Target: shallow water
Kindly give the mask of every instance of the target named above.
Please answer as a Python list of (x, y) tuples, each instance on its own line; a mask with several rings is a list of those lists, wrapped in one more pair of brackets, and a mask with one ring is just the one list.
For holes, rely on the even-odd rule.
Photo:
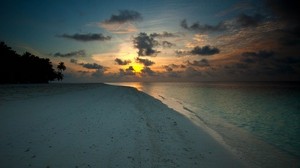
[[(234, 126), (229, 129), (242, 129), (267, 143), (275, 146), (279, 149), (287, 152), (297, 157), (300, 157), (300, 88), (297, 83), (273, 83), (269, 82), (265, 83), (236, 83), (214, 82), (208, 82), (204, 83), (118, 83), (118, 85), (132, 86), (155, 97), (159, 96), (164, 99), (172, 99), (181, 104), (188, 110), (194, 113), (206, 123), (210, 127), (222, 135), (227, 128), (228, 123)], [(235, 137), (239, 138), (240, 134)], [(232, 140), (239, 141), (237, 139)]]

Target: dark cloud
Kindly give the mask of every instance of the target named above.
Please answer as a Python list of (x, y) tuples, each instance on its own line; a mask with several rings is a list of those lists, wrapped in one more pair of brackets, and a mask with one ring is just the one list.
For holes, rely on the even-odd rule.
[(246, 52), (242, 53), (242, 56), (256, 58), (269, 58), (274, 56), (274, 52), (273, 51), (269, 51), (261, 50), (257, 52)]
[(186, 66), (182, 64), (179, 65), (175, 64), (169, 64), (171, 65), (167, 65), (173, 68), (186, 68)]
[(180, 74), (182, 72), (171, 71), (167, 71), (166, 75), (169, 77), (176, 78), (177, 78), (177, 79), (181, 77)]
[(256, 26), (264, 20), (264, 17), (263, 16), (259, 14), (254, 14), (256, 15), (252, 16), (245, 14), (240, 14), (236, 19), (237, 24), (243, 27), (252, 27)]
[(246, 64), (242, 63), (236, 63), (231, 66), (235, 69), (247, 69), (250, 67)]
[(201, 24), (197, 22), (192, 24), (193, 25), (188, 26), (188, 24), (186, 20), (184, 19), (185, 20), (181, 21), (181, 24), (180, 24), (182, 28), (189, 30), (203, 33), (208, 32), (218, 32), (227, 30), (227, 27), (224, 22), (220, 22), (220, 23), (214, 26), (205, 24), (206, 25), (201, 25)]
[(187, 65), (190, 66), (205, 67), (211, 66), (210, 65), (207, 59), (202, 59), (198, 61), (195, 61), (195, 60), (191, 62), (189, 61), (187, 61)]
[(60, 37), (74, 40), (79, 41), (85, 42), (92, 41), (104, 41), (111, 40), (111, 36), (104, 36), (104, 35), (100, 33), (98, 34), (94, 34), (91, 33), (87, 34), (75, 34), (71, 35), (65, 34), (57, 36)]
[(100, 69), (98, 69), (94, 72), (92, 72), (92, 76), (97, 78), (102, 77), (104, 76), (104, 72), (107, 70), (104, 68)]
[(70, 59), (70, 62), (76, 64), (78, 64), (78, 60), (74, 59)]
[(211, 47), (209, 45), (201, 47), (197, 46), (192, 50), (189, 52), (193, 55), (205, 55), (205, 56), (217, 54), (221, 51), (219, 49), (214, 47)]
[[(275, 60), (274, 53), (273, 51), (259, 50), (261, 51), (253, 52), (244, 52), (240, 55), (242, 55), (240, 62), (233, 64), (232, 67), (234, 69), (240, 69), (238, 70), (244, 69), (248, 69), (247, 72), (245, 71), (241, 71), (241, 72), (250, 73), (257, 72), (255, 73), (262, 72), (266, 72), (266, 70), (271, 64), (275, 64)], [(253, 67), (255, 67), (255, 70), (253, 70)]]
[(300, 4), (298, 0), (288, 0), (290, 1), (282, 0), (265, 0), (266, 2), (266, 7), (270, 9), (273, 14), (280, 19), (284, 21), (299, 25), (300, 15)]
[(176, 50), (175, 53), (177, 56), (196, 55), (208, 56), (211, 55), (217, 54), (221, 51), (218, 48), (209, 46), (210, 45), (208, 45), (201, 47), (197, 46), (192, 49), (193, 50), (188, 51), (180, 50)]
[(70, 62), (77, 65), (80, 65), (85, 68), (89, 69), (104, 70), (104, 71), (108, 68), (106, 67), (105, 67), (96, 63), (79, 63), (78, 60), (74, 59), (70, 59)]
[[(161, 39), (164, 38), (170, 38), (179, 37), (179, 35), (172, 33), (166, 32), (162, 32), (164, 33), (153, 33), (148, 36), (154, 39), (157, 38)], [(164, 48), (170, 48), (176, 45), (168, 41), (163, 41), (159, 43), (157, 41), (158, 45), (160, 45)]]
[(150, 37), (157, 38), (166, 38), (179, 37), (179, 35), (172, 33), (166, 32), (162, 32), (164, 33), (154, 33), (150, 34)]
[(288, 64), (280, 64), (276, 66), (274, 66), (271, 70), (270, 68), (270, 73), (274, 75), (281, 74), (286, 74), (288, 75), (297, 73), (297, 72), (294, 67)]
[(160, 51), (155, 50), (154, 47), (158, 46), (159, 44), (153, 37), (149, 36), (145, 33), (141, 32), (138, 36), (133, 38), (134, 47), (138, 49), (138, 56), (156, 56)]
[(166, 65), (162, 67), (165, 68), (166, 71), (169, 72), (173, 71), (173, 69), (178, 68), (186, 68), (186, 66), (182, 64), (179, 65), (175, 64), (168, 64), (170, 65)]
[(78, 64), (81, 65), (85, 68), (90, 69), (104, 69), (104, 67), (103, 66), (96, 63), (82, 63)]
[(104, 21), (105, 24), (112, 24), (119, 23), (121, 24), (126, 22), (141, 21), (143, 19), (140, 13), (136, 11), (130, 10), (119, 10), (119, 13), (116, 15), (111, 15), (110, 19)]
[(300, 21), (299, 23), (300, 17), (300, 4), (298, 0), (291, 0), (287, 1), (283, 0), (265, 0), (266, 4), (266, 8), (271, 12), (272, 17), (280, 21), (287, 26), (281, 29), (281, 36), (279, 39), (279, 41), (282, 45), (287, 46), (292, 46), (299, 45), (300, 43)]
[(298, 68), (300, 65), (300, 60), (297, 54), (290, 56), (286, 56), (286, 52), (276, 52), (264, 50), (262, 50), (255, 52), (245, 52), (241, 54), (239, 62), (229, 65), (226, 68), (228, 73), (235, 75), (241, 75), (246, 76), (250, 79), (265, 80), (279, 80), (286, 79), (284, 80), (296, 79), (295, 77), (300, 74), (300, 69)]
[(298, 57), (294, 57), (288, 56), (290, 57), (286, 57), (278, 59), (277, 60), (282, 63), (291, 64), (295, 64), (300, 63), (300, 58)]
[(121, 76), (130, 75), (135, 75), (135, 71), (133, 67), (131, 66), (130, 65), (127, 69), (123, 70), (124, 69), (119, 69), (119, 72)]
[(184, 70), (184, 75), (188, 77), (198, 77), (202, 75), (201, 71), (199, 71), (192, 67), (187, 67), (185, 71)]
[(146, 66), (141, 70), (142, 74), (143, 75), (150, 76), (154, 76), (157, 74), (152, 70), (150, 70), (152, 69)]
[(164, 66), (165, 70), (168, 72), (172, 72), (173, 70), (173, 68), (169, 66)]
[(131, 61), (129, 60), (122, 60), (118, 58), (116, 58), (115, 61), (118, 65), (127, 65), (131, 63)]
[(175, 50), (175, 52), (176, 56), (180, 56), (178, 57), (183, 56), (190, 55), (191, 54), (190, 51), (179, 50)]
[(282, 35), (279, 39), (280, 44), (284, 45), (285, 46), (295, 46), (299, 44), (300, 44), (300, 26), (298, 27), (292, 28), (288, 30), (289, 29), (281, 30)]
[(161, 46), (162, 44), (163, 48), (170, 48), (174, 46), (176, 46), (176, 45), (170, 42), (166, 41), (162, 41)]
[(136, 62), (143, 64), (145, 66), (150, 66), (156, 63), (148, 59), (143, 59), (138, 57), (137, 59), (136, 57)]
[(297, 67), (300, 67), (300, 60), (298, 56), (299, 55), (291, 57), (293, 56), (291, 56), (278, 58), (273, 58), (271, 63), (269, 65), (269, 72), (274, 75), (279, 74), (293, 75), (297, 74), (298, 75), (298, 79), (299, 81), (300, 69)]
[(255, 63), (257, 61), (255, 59), (251, 58), (242, 58), (241, 60), (245, 63)]
[(63, 54), (63, 53), (58, 52), (53, 55), (56, 57), (73, 57), (80, 56), (85, 57), (86, 55), (86, 54), (85, 50), (81, 50), (77, 51), (66, 53)]

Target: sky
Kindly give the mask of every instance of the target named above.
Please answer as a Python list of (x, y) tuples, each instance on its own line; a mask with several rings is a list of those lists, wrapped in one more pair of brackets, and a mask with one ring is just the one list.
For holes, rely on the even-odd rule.
[(295, 0), (286, 1), (282, 0), (176, 0), (88, 0), (82, 1), (60, 0), (27, 0), (1, 0), (0, 5), (0, 41), (4, 41), (10, 47), (21, 54), (27, 51), (37, 56), (50, 59), (55, 66), (62, 61), (68, 69), (64, 72), (64, 82), (109, 82), (132, 81), (173, 81), (177, 82), (194, 81), (294, 81), (300, 79), (300, 42), (299, 3)]

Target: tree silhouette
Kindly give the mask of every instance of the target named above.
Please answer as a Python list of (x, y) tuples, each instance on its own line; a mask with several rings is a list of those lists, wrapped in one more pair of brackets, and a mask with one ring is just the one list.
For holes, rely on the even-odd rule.
[(62, 80), (63, 76), (62, 71), (66, 69), (63, 63), (60, 65), (60, 71), (56, 72), (53, 68), (52, 64), (48, 58), (40, 58), (26, 51), (22, 56), (18, 54), (9, 47), (3, 42), (0, 42), (0, 84), (9, 83), (47, 83), (54, 80)]
[(64, 62), (60, 62), (57, 67), (58, 71), (57, 76), (58, 74), (58, 78), (56, 79), (61, 80), (63, 79), (63, 74), (62, 73), (65, 69), (66, 71), (66, 65), (65, 67)]
[(64, 62), (60, 62), (57, 67), (57, 69), (61, 72), (65, 70), (66, 70), (66, 65), (65, 67)]

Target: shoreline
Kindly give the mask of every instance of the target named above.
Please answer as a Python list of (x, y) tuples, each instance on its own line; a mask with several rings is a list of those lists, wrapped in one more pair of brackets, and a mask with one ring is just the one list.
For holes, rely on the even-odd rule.
[[(222, 126), (215, 125), (207, 121), (196, 113), (198, 109), (188, 104), (181, 102), (176, 99), (155, 91), (152, 89), (149, 90), (141, 85), (128, 83), (125, 83), (125, 86), (131, 86), (136, 88), (141, 91), (146, 93), (159, 100), (165, 104), (170, 108), (181, 114), (192, 122), (200, 128), (205, 131), (225, 148), (248, 165), (250, 167), (296, 167), (300, 166), (300, 160), (298, 156), (271, 144), (256, 136), (247, 131), (237, 127), (225, 121), (224, 119), (218, 118), (218, 124), (222, 123)], [(121, 85), (122, 87), (122, 83), (116, 83), (117, 86)]]
[(181, 114), (169, 108), (160, 101), (144, 93), (129, 87), (112, 86), (104, 84), (98, 87), (47, 95), (7, 101), (0, 105), (1, 156), (0, 165), (4, 167), (100, 167), (215, 167), (245, 167), (241, 161), (230, 153), (204, 131), (195, 125)]
[(300, 163), (299, 157), (295, 155), (277, 147), (248, 132), (229, 123), (222, 121), (225, 127), (225, 128), (213, 126), (202, 118), (197, 115), (191, 108), (192, 107), (187, 107), (177, 101), (178, 105), (173, 102), (171, 104), (167, 98), (158, 98), (163, 96), (159, 95), (156, 98), (160, 100), (170, 108), (171, 108), (178, 112), (188, 119), (200, 128), (207, 132), (215, 140), (222, 145), (229, 151), (244, 162), (247, 166), (252, 167), (279, 167), (277, 168), (286, 167), (299, 167)]

